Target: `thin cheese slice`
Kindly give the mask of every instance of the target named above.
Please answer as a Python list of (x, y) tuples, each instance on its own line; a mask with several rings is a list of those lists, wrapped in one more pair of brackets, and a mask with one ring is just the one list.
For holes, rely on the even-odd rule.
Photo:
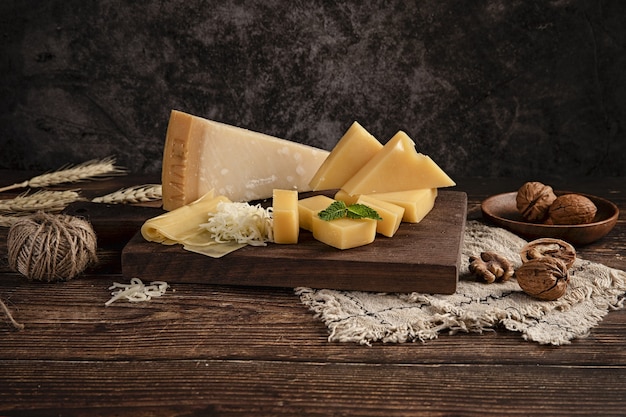
[(278, 244), (294, 244), (298, 242), (299, 232), (298, 197), (297, 191), (277, 189), (273, 191), (273, 201), (272, 205), (273, 219), (273, 232), (274, 242)]
[(350, 195), (400, 191), (425, 188), (434, 188), (454, 186), (455, 182), (428, 156), (417, 152), (415, 148), (415, 143), (404, 132), (400, 131), (390, 139), (388, 143), (353, 176), (341, 187), (345, 191)]
[(392, 237), (396, 232), (401, 224), (404, 212), (404, 208), (395, 204), (378, 199), (377, 199), (375, 195), (362, 195), (358, 198), (357, 203), (366, 205), (376, 211), (382, 219), (382, 220), (377, 221), (376, 232), (387, 237)]
[(355, 121), (345, 133), (332, 150), (330, 154), (322, 164), (311, 180), (309, 184), (312, 190), (322, 190), (339, 188), (351, 177), (366, 163), (384, 147), (379, 141), (357, 122)]
[(319, 212), (325, 209), (332, 204), (336, 200), (324, 195), (317, 195), (310, 197), (304, 198), (298, 201), (299, 224), (301, 229), (312, 231), (312, 218), (317, 216)]
[(310, 191), (309, 182), (328, 155), (328, 151), (274, 137), (173, 110), (170, 116), (163, 156), (162, 177), (163, 206), (165, 210), (172, 210), (195, 200), (213, 188), (217, 194), (223, 195), (236, 202), (244, 202), (272, 197), (273, 189), (287, 189), (299, 191)]
[(205, 223), (210, 213), (215, 211), (219, 202), (230, 202), (225, 196), (219, 196), (215, 197), (213, 191), (210, 191), (196, 201), (156, 217), (149, 219), (142, 225), (141, 230), (142, 236), (148, 241), (161, 243), (166, 245), (181, 244), (186, 244), (196, 246), (200, 246), (215, 243), (206, 229), (200, 227), (200, 224)]

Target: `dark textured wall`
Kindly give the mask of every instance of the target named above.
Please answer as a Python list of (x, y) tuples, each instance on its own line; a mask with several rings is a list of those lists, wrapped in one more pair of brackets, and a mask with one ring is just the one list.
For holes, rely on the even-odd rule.
[(56, 169), (60, 164), (113, 155), (134, 172), (158, 172), (169, 113), (172, 108), (311, 145), (329, 149), (355, 119), (384, 143), (399, 129), (405, 130), (417, 143), (418, 150), (429, 154), (452, 175), (533, 177), (538, 176), (625, 176), (626, 138), (626, 2), (586, 0), (377, 1), (369, 2), (292, 1), (112, 0), (3, 0), (0, 4), (1, 57), (0, 62), (0, 168)]

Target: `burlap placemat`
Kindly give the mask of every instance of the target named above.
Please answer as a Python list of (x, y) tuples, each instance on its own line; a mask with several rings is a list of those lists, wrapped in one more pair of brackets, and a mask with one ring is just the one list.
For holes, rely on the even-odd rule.
[(442, 332), (481, 332), (501, 327), (521, 333), (524, 339), (542, 344), (561, 345), (570, 343), (573, 339), (585, 336), (612, 309), (623, 308), (626, 292), (626, 272), (578, 258), (570, 270), (570, 282), (566, 294), (557, 300), (549, 302), (535, 300), (522, 291), (514, 278), (504, 283), (487, 284), (479, 281), (469, 273), (469, 257), (487, 250), (494, 250), (506, 256), (518, 266), (522, 263), (518, 253), (527, 242), (519, 237), (503, 229), (486, 225), (478, 221), (469, 221), (466, 228), (462, 253), (460, 275), (456, 293), (452, 295), (433, 295), (417, 293), (398, 294), (301, 288), (295, 290), (304, 305), (313, 311), (327, 326), (330, 332), (329, 341), (369, 344), (373, 342), (396, 343), (434, 339)]

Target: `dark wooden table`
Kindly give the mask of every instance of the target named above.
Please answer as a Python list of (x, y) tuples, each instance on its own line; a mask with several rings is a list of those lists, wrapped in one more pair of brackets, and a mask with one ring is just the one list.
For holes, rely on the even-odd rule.
[[(108, 242), (99, 249), (100, 264), (78, 279), (54, 284), (30, 282), (7, 267), (6, 228), (0, 228), (0, 297), (25, 327), (22, 331), (12, 330), (7, 320), (0, 318), (0, 416), (250, 416), (254, 415), (383, 416), (534, 415), (567, 416), (626, 415), (626, 310), (613, 311), (585, 338), (562, 347), (544, 346), (522, 340), (519, 334), (500, 329), (482, 334), (441, 335), (438, 339), (424, 343), (358, 345), (327, 342), (327, 328), (303, 306), (291, 288), (231, 287), (172, 283), (166, 296), (144, 303), (117, 303), (105, 309), (111, 283), (129, 281), (120, 275), (120, 252), (125, 242)], [(624, 178), (552, 181), (551, 186), (607, 197), (618, 205), (622, 212), (617, 227), (602, 240), (578, 249), (579, 256), (626, 271), (626, 183)], [(515, 190), (524, 181), (508, 179), (459, 179), (457, 189), (468, 193), (468, 218), (480, 218), (480, 201), (489, 195)], [(129, 176), (80, 185), (86, 194), (96, 195), (130, 185), (159, 180), (145, 176)], [(26, 173), (0, 172), (0, 185), (28, 178)]]

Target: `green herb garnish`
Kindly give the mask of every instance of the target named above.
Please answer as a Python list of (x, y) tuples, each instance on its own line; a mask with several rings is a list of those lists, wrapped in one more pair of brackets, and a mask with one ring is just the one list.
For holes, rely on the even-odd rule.
[(319, 212), (318, 215), (322, 220), (329, 221), (346, 217), (352, 219), (357, 219), (368, 218), (376, 220), (383, 220), (376, 211), (368, 206), (363, 204), (353, 204), (348, 206), (342, 201), (335, 201), (325, 209)]

